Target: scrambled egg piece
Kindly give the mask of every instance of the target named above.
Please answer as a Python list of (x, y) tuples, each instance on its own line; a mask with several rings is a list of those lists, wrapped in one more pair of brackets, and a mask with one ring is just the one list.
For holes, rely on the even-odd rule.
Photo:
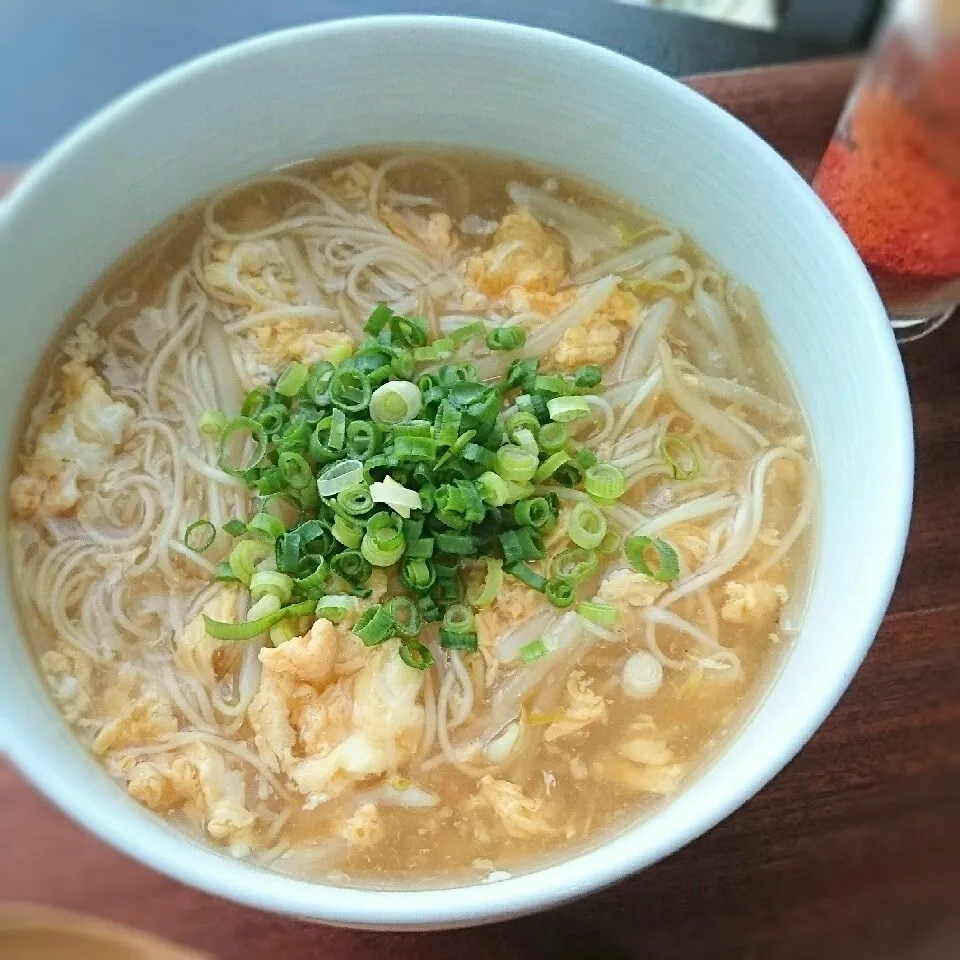
[(594, 766), (594, 773), (602, 779), (636, 792), (657, 794), (663, 796), (670, 795), (678, 789), (682, 775), (682, 766), (678, 764), (667, 766), (638, 765), (625, 759), (614, 758), (609, 760), (597, 762)]
[(603, 366), (611, 362), (618, 353), (624, 331), (636, 326), (639, 321), (640, 305), (635, 295), (627, 291), (616, 289), (605, 303), (583, 322), (567, 330), (551, 353), (552, 363), (560, 369), (573, 369), (584, 364), (595, 364)]
[(669, 764), (673, 757), (672, 751), (662, 740), (641, 737), (625, 742), (618, 746), (617, 753), (621, 756), (636, 763), (643, 765), (660, 766)]
[(383, 823), (377, 806), (373, 803), (365, 803), (356, 810), (354, 814), (345, 821), (340, 830), (341, 836), (350, 844), (356, 846), (369, 847), (377, 844), (382, 841), (385, 833)]
[(604, 578), (598, 591), (597, 599), (615, 606), (622, 613), (628, 613), (631, 608), (637, 609), (653, 605), (657, 598), (667, 589), (667, 585), (651, 579), (637, 572), (624, 568), (612, 572)]
[[(174, 639), (174, 662), (178, 669), (198, 680), (206, 686), (211, 687), (215, 681), (214, 657), (222, 643), (209, 635), (206, 631), (202, 615), (198, 615)], [(238, 592), (234, 587), (224, 586), (204, 608), (203, 613), (215, 620), (226, 622), (234, 622), (237, 618), (237, 606)]]
[(307, 637), (291, 640), (277, 648), (266, 648), (259, 654), (264, 666), (260, 687), (248, 711), (258, 750), (270, 769), (285, 773), (313, 805), (339, 792), (351, 783), (395, 769), (411, 757), (418, 746), (424, 722), (424, 709), (418, 701), (423, 681), (423, 674), (401, 662), (396, 640), (369, 651), (361, 668), (351, 676), (333, 680), (343, 647), (350, 658), (358, 652), (351, 642), (326, 620), (318, 620)]
[(594, 692), (582, 671), (573, 670), (568, 678), (565, 690), (565, 705), (562, 717), (548, 726), (543, 737), (548, 742), (553, 742), (561, 738), (578, 732), (590, 724), (596, 722), (605, 722), (607, 717), (606, 703), (603, 698)]
[(477, 792), (468, 802), (468, 810), (487, 809), (494, 814), (509, 836), (518, 840), (539, 835), (550, 835), (557, 831), (550, 825), (541, 813), (544, 802), (542, 798), (527, 797), (519, 786), (509, 781), (496, 779), (488, 774), (480, 779)]
[(260, 323), (244, 331), (244, 335), (254, 348), (259, 362), (266, 366), (277, 370), (294, 361), (312, 365), (325, 358), (329, 348), (345, 343), (354, 348), (356, 342), (348, 335), (342, 332), (318, 328), (312, 320), (306, 317), (284, 317), (274, 321)]
[(215, 244), (211, 250), (210, 260), (204, 270), (203, 281), (215, 293), (227, 294), (249, 308), (259, 307), (261, 297), (294, 305), (299, 299), (299, 288), (277, 242), (273, 240), (242, 241), (234, 245), (225, 241)]
[(725, 584), (725, 599), (720, 612), (721, 617), (725, 622), (742, 625), (752, 622), (762, 622), (770, 620), (788, 598), (787, 588), (781, 584), (772, 584), (767, 581), (759, 580), (748, 584), (730, 581)]
[(521, 209), (504, 216), (489, 248), (481, 254), (472, 257), (467, 261), (466, 270), (468, 283), (476, 291), (488, 297), (497, 297), (507, 293), (510, 288), (519, 287), (529, 291), (555, 293), (566, 276), (566, 255), (562, 242), (552, 235), (526, 210)]
[(11, 499), (14, 512), (25, 517), (66, 514), (75, 507), (80, 497), (80, 481), (96, 477), (111, 461), (134, 417), (134, 411), (126, 404), (112, 399), (90, 366), (72, 361), (62, 366), (61, 397), (59, 405), (41, 424), (32, 454), (21, 457), (21, 472), (11, 484)]
[(142, 745), (177, 731), (178, 723), (169, 700), (152, 691), (132, 700), (126, 690), (116, 688), (107, 692), (116, 694), (110, 698), (113, 702), (105, 705), (106, 715), (114, 717), (103, 725), (93, 741), (92, 748), (95, 754), (102, 756), (109, 751), (130, 746)]
[(430, 213), (428, 217), (424, 217), (411, 210), (397, 211), (385, 205), (379, 205), (379, 218), (394, 234), (435, 257), (441, 256), (454, 248), (456, 244), (452, 231), (452, 220), (446, 213)]
[(59, 650), (49, 650), (40, 657), (40, 665), (47, 683), (67, 722), (76, 723), (92, 704), (89, 689), (92, 673), (92, 666), (88, 656), (77, 651), (66, 647)]
[(188, 818), (200, 824), (211, 837), (228, 845), (234, 855), (243, 856), (250, 852), (254, 842), (255, 816), (245, 806), (246, 785), (241, 771), (230, 769), (219, 752), (203, 743), (190, 745), (171, 755), (163, 755), (151, 761), (134, 762), (124, 773), (128, 778), (128, 794), (158, 813), (183, 808)]

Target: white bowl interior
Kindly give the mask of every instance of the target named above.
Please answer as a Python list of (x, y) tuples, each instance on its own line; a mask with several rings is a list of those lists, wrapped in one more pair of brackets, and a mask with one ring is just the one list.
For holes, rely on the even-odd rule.
[(418, 893), (339, 890), (272, 875), (190, 842), (129, 801), (76, 745), (46, 695), (17, 628), (4, 556), (0, 600), (4, 670), (0, 672), (0, 742), (31, 780), (78, 820), (126, 852), (190, 884), (264, 908), (351, 925), (426, 928), (508, 917), (598, 888), (673, 851), (727, 815), (778, 771), (804, 743), (849, 683), (880, 624), (900, 562), (908, 523), (912, 482), (912, 433), (902, 368), (876, 292), (853, 250), (826, 211), (786, 163), (737, 122), (675, 82), (614, 54), (544, 32), (478, 21), (406, 17), (344, 22), (286, 32), (227, 49), (164, 76), (113, 105), (66, 140), (27, 176), (0, 218), (0, 284), (5, 347), (0, 356), (0, 450), (9, 463), (16, 425), (13, 417), (42, 353), (70, 306), (97, 275), (150, 228), (198, 196), (254, 172), (315, 154), (371, 144), (420, 142), (496, 149), (565, 168), (653, 209), (683, 228), (734, 275), (757, 289), (808, 416), (821, 469), (822, 498), (819, 558), (802, 633), (773, 688), (746, 728), (702, 777), (662, 811), (606, 845), (566, 862), (495, 884), (462, 888), (431, 898)]

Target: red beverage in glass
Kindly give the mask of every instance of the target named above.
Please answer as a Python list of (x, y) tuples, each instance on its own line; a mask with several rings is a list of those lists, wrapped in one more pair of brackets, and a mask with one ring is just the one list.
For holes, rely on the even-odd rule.
[(876, 50), (857, 83), (814, 180), (814, 186), (852, 240), (870, 272), (896, 326), (930, 323), (928, 318), (952, 309), (960, 300), (960, 0), (905, 0), (895, 5)]

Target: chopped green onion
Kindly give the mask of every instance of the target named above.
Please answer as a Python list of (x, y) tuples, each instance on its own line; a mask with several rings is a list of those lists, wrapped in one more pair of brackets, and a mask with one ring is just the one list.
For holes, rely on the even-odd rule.
[(514, 518), (518, 525), (532, 527), (539, 530), (547, 525), (554, 515), (549, 503), (544, 497), (536, 497), (531, 499), (518, 501), (513, 510)]
[(537, 482), (543, 482), (558, 471), (563, 466), (569, 462), (571, 458), (564, 450), (559, 450), (552, 454), (540, 465), (535, 473), (534, 478)]
[(583, 601), (577, 605), (577, 615), (593, 623), (603, 627), (612, 627), (617, 621), (617, 611), (615, 607), (607, 603), (595, 601)]
[(341, 491), (336, 497), (338, 506), (351, 516), (360, 516), (367, 513), (373, 508), (374, 502), (369, 488), (364, 485), (360, 485)]
[(417, 538), (413, 540), (407, 540), (405, 552), (407, 557), (420, 559), (428, 559), (433, 556), (435, 545), (434, 537), (427, 537), (425, 538)]
[(382, 431), (378, 426), (370, 421), (362, 420), (350, 421), (346, 429), (345, 450), (348, 457), (365, 460), (379, 451), (382, 444)]
[(236, 579), (249, 587), (256, 564), (270, 556), (274, 551), (268, 543), (256, 540), (241, 540), (235, 543), (229, 555), (229, 564)]
[(250, 584), (250, 593), (252, 600), (257, 601), (269, 594), (276, 596), (282, 604), (289, 603), (293, 592), (294, 582), (290, 576), (276, 571), (264, 570), (253, 573)]
[(389, 514), (382, 512), (375, 515), (368, 521), (366, 534), (362, 538), (360, 550), (364, 558), (373, 566), (384, 567), (391, 566), (399, 560), (405, 550), (405, 538), (398, 521)]
[(553, 578), (560, 578), (576, 582), (586, 578), (594, 572), (598, 565), (598, 554), (593, 550), (588, 550), (578, 547), (571, 547), (562, 551), (554, 557), (551, 566), (551, 574)]
[(622, 496), (626, 488), (626, 479), (622, 470), (612, 464), (606, 463), (596, 463), (586, 469), (584, 477), (584, 488), (588, 494), (603, 501), (609, 501), (614, 500)]
[(265, 512), (259, 512), (247, 523), (247, 531), (260, 539), (273, 542), (285, 532), (285, 526), (279, 519)]
[(409, 667), (422, 671), (429, 669), (434, 664), (434, 658), (428, 649), (421, 642), (411, 639), (405, 639), (399, 647), (399, 655), (402, 661)]
[(396, 625), (389, 611), (383, 605), (376, 604), (369, 607), (361, 616), (353, 628), (353, 633), (358, 636), (365, 646), (374, 646), (384, 643), (394, 635)]
[(241, 405), (241, 418), (252, 418), (258, 416), (267, 404), (269, 400), (269, 396), (266, 391), (260, 388), (254, 388), (247, 393), (244, 398)]
[(204, 614), (203, 616), (206, 632), (215, 639), (223, 641), (240, 641), (252, 639), (267, 632), (276, 624), (288, 618), (313, 615), (316, 603), (310, 599), (299, 603), (284, 607), (275, 612), (254, 620), (248, 620), (242, 623), (227, 623), (214, 620)]
[(545, 591), (546, 597), (551, 604), (556, 607), (562, 609), (566, 608), (572, 605), (576, 598), (575, 590), (573, 584), (568, 580), (564, 578), (555, 578), (548, 581)]
[(334, 538), (349, 549), (357, 549), (361, 544), (364, 533), (363, 528), (354, 520), (338, 514), (335, 518), (331, 531)]
[(337, 366), (354, 354), (354, 345), (348, 340), (342, 340), (328, 347), (326, 351), (325, 358), (327, 363)]
[(403, 380), (386, 383), (373, 392), (369, 404), (370, 418), (380, 426), (389, 426), (414, 419), (420, 411), (422, 400), (419, 388), (412, 382)]
[(293, 618), (285, 618), (270, 628), (269, 633), (269, 638), (271, 643), (274, 647), (278, 647), (285, 643), (297, 637), (300, 632), (297, 624), (297, 620)]
[(420, 631), (422, 624), (421, 614), (415, 603), (406, 596), (396, 596), (387, 602), (386, 608), (394, 621), (396, 633), (404, 637), (416, 637)]
[(496, 473), (487, 470), (476, 480), (476, 488), (481, 498), (484, 502), (494, 506), (502, 506), (507, 502), (509, 495), (509, 489), (505, 480)]
[(574, 384), (577, 389), (591, 389), (597, 386), (602, 382), (603, 370), (599, 365), (590, 364), (579, 367), (574, 374)]
[(330, 400), (332, 404), (347, 413), (359, 413), (367, 408), (370, 402), (372, 391), (368, 377), (357, 369), (342, 366), (337, 368), (330, 380), (329, 389)]
[(445, 649), (453, 649), (464, 650), (470, 652), (476, 652), (479, 647), (477, 634), (473, 631), (455, 631), (441, 626), (439, 630), (439, 639), (441, 647)]
[[(624, 545), (624, 552), (631, 565), (635, 570), (656, 581), (666, 583), (672, 582), (679, 575), (679, 560), (676, 552), (671, 545), (660, 539), (639, 535), (635, 535), (627, 539)], [(650, 565), (648, 559), (651, 549), (655, 554), (654, 566)]]
[(518, 656), (521, 661), (525, 663), (529, 663), (541, 659), (548, 654), (548, 650), (542, 638), (530, 642), (520, 648)]
[(335, 624), (341, 623), (347, 616), (355, 610), (357, 603), (356, 598), (345, 595), (324, 595), (317, 601), (316, 610), (317, 616)]
[(332, 464), (323, 471), (318, 478), (316, 484), (318, 493), (322, 497), (332, 497), (361, 483), (364, 478), (363, 464), (358, 460), (346, 459)]
[(547, 400), (547, 406), (551, 419), (560, 423), (566, 423), (582, 419), (590, 415), (590, 406), (584, 398), (562, 396)]
[(563, 449), (567, 443), (568, 437), (568, 432), (563, 423), (556, 422), (552, 422), (541, 426), (538, 436), (538, 442), (541, 450), (546, 453), (552, 454)]
[(303, 456), (295, 452), (285, 451), (279, 455), (279, 468), (286, 479), (288, 484), (295, 489), (302, 489), (313, 481), (313, 471)]
[(507, 572), (511, 574), (532, 588), (541, 593), (545, 591), (548, 583), (547, 579), (535, 571), (526, 563), (519, 562), (507, 567)]
[(610, 526), (597, 549), (601, 555), (610, 555), (619, 551), (623, 539), (619, 532)]
[(220, 436), (227, 425), (228, 421), (225, 415), (218, 411), (214, 410), (210, 410), (202, 413), (198, 419), (198, 428), (200, 432), (209, 437), (216, 438)]
[(276, 596), (272, 594), (265, 594), (250, 607), (245, 618), (248, 621), (254, 621), (270, 615), (279, 611), (282, 605), (280, 599)]
[(469, 607), (463, 604), (454, 604), (447, 609), (442, 622), (444, 628), (449, 631), (459, 633), (469, 632), (473, 629), (474, 623), (474, 617), (472, 612)]
[(332, 570), (345, 580), (354, 585), (362, 584), (370, 578), (372, 571), (372, 566), (358, 549), (349, 549), (334, 556), (330, 562)]
[(507, 351), (519, 349), (526, 343), (526, 332), (522, 327), (515, 325), (507, 325), (491, 329), (486, 336), (486, 346), (493, 351)]
[(229, 536), (236, 537), (242, 536), (246, 532), (247, 526), (245, 522), (236, 518), (232, 518), (224, 523), (222, 528)]
[(304, 364), (295, 362), (290, 364), (278, 380), (274, 389), (279, 395), (289, 398), (296, 396), (307, 382), (309, 371)]
[(691, 444), (686, 440), (678, 435), (667, 433), (661, 442), (660, 449), (663, 460), (670, 469), (674, 479), (685, 481), (695, 479), (699, 473), (700, 467), (699, 457)]
[[(259, 465), (267, 451), (267, 438), (264, 429), (257, 421), (247, 417), (242, 416), (233, 419), (224, 427), (220, 440), (218, 463), (220, 469), (229, 474), (243, 478), (246, 473)], [(254, 451), (245, 459), (232, 459), (229, 450), (230, 446), (237, 447), (242, 458), (246, 448), (252, 442)]]
[(386, 504), (403, 518), (409, 518), (412, 510), (420, 510), (422, 506), (422, 501), (419, 493), (409, 489), (398, 483), (388, 474), (382, 482), (374, 482), (370, 487), (370, 494), (374, 502)]
[(486, 331), (486, 324), (482, 321), (476, 321), (453, 330), (450, 335), (450, 339), (453, 343), (454, 347), (458, 349), (471, 340), (483, 336)]
[(496, 452), (495, 468), (497, 473), (505, 480), (517, 482), (530, 481), (534, 476), (538, 467), (538, 461), (536, 456), (520, 447), (513, 445), (504, 445)]
[(602, 512), (592, 504), (581, 501), (575, 504), (569, 516), (567, 527), (568, 536), (576, 545), (585, 549), (595, 549), (599, 547), (608, 529), (607, 521)]
[(467, 600), (473, 607), (483, 608), (492, 604), (498, 595), (502, 587), (503, 577), (503, 569), (501, 561), (493, 557), (483, 557), (486, 568), (483, 582), (479, 589), (474, 588), (468, 589)]
[(299, 570), (300, 564), (301, 543), (299, 535), (291, 531), (284, 533), (275, 540), (275, 560), (277, 569), (282, 572), (293, 574)]
[(214, 544), (216, 537), (216, 527), (208, 520), (204, 518), (193, 522), (187, 527), (184, 536), (184, 544), (191, 550), (197, 553), (202, 553)]
[(432, 563), (426, 558), (411, 557), (405, 560), (401, 568), (400, 577), (401, 582), (404, 586), (418, 594), (422, 594), (432, 589), (436, 582), (436, 572)]

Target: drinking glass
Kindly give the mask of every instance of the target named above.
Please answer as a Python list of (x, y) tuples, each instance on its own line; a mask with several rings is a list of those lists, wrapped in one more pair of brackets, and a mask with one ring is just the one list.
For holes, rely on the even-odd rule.
[(900, 342), (917, 339), (935, 330), (955, 311), (960, 300), (960, 0), (901, 0), (892, 4), (871, 53), (853, 89), (814, 180), (814, 188), (833, 213), (858, 250), (884, 302)]

